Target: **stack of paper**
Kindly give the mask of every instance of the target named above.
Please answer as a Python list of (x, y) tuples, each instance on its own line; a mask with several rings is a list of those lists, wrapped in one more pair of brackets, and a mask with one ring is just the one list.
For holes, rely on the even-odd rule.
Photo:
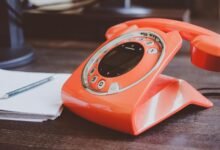
[(69, 76), (69, 74), (62, 74), (40, 73), (35, 73), (25, 72), (11, 71), (1, 70), (0, 68), (0, 97), (6, 93), (25, 86), (31, 83), (41, 80), (50, 76), (54, 76), (53, 80), (52, 80), (39, 86), (21, 93), (11, 97), (7, 99), (0, 99), (0, 119), (9, 120), (31, 121), (36, 122), (40, 122), (45, 121), (49, 119), (55, 119), (61, 114), (62, 110), (61, 90), (62, 86), (65, 81)]

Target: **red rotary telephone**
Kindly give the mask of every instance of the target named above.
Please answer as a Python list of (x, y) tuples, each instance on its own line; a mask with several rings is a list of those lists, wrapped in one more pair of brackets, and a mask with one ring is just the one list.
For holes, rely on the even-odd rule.
[(182, 80), (160, 74), (171, 60), (181, 47), (182, 43), (182, 38), (190, 42), (191, 46), (191, 57), (192, 63), (199, 67), (213, 71), (220, 71), (220, 35), (208, 30), (191, 24), (173, 20), (165, 19), (141, 19), (125, 22), (111, 27), (106, 33), (107, 40), (99, 47), (75, 70), (71, 76), (65, 83), (62, 89), (62, 97), (65, 106), (78, 115), (91, 121), (106, 127), (130, 134), (137, 135), (150, 128), (177, 112), (189, 105), (193, 104), (208, 108), (213, 106), (212, 102), (203, 96), (187, 82)]

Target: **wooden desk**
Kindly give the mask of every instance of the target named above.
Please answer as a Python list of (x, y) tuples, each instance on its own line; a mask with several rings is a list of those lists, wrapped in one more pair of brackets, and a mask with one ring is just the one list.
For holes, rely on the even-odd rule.
[[(114, 131), (89, 122), (77, 116), (65, 109), (61, 116), (57, 120), (44, 122), (45, 123), (34, 123), (10, 121), (0, 121), (0, 149), (54, 149), (87, 149), (91, 150), (106, 149), (110, 149), (131, 150), (136, 149), (140, 150), (145, 149), (160, 149), (164, 150), (177, 149), (220, 149), (220, 96), (215, 95), (207, 97), (214, 103), (214, 107), (210, 109), (204, 109), (194, 106), (190, 106), (139, 136), (135, 137)], [(99, 44), (91, 42), (79, 42), (59, 40), (32, 40), (29, 41), (36, 49), (36, 60), (31, 64), (14, 70), (45, 72), (60, 72), (71, 73), (92, 51)], [(209, 72), (197, 68), (191, 65), (188, 53), (186, 54), (180, 54), (172, 61), (164, 72), (166, 74), (174, 76), (186, 80), (196, 88), (209, 87), (220, 87), (220, 73)], [(209, 27), (219, 32), (220, 28), (220, 22), (199, 22), (194, 22)]]

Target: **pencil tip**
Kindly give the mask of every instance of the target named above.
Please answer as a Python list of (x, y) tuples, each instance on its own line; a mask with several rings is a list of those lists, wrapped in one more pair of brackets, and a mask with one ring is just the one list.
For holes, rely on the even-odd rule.
[(9, 98), (9, 96), (7, 95), (2, 95), (4, 96), (0, 97), (0, 100), (3, 100)]

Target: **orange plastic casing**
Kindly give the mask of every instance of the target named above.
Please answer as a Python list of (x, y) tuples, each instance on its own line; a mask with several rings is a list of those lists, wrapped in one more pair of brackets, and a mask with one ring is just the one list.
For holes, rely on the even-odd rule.
[[(209, 107), (213, 106), (213, 104), (185, 81), (160, 74), (178, 51), (181, 47), (182, 41), (182, 37), (192, 42), (192, 59), (195, 64), (206, 69), (209, 69), (217, 71), (219, 68), (219, 45), (213, 47), (216, 52), (207, 52), (207, 49), (201, 49), (205, 44), (209, 49), (209, 46), (214, 46), (209, 41), (202, 39), (208, 36), (216, 38), (218, 35), (213, 32), (188, 24), (183, 24), (177, 21), (161, 19), (142, 19), (123, 23), (112, 27), (106, 32), (107, 41), (105, 42), (80, 65), (73, 73), (63, 86), (62, 91), (62, 97), (64, 105), (76, 114), (86, 119), (103, 126), (126, 133), (137, 135), (157, 124), (177, 112), (189, 105), (193, 104), (208, 108)], [(96, 53), (99, 48), (121, 35), (129, 32), (133, 32), (140, 29), (154, 31), (162, 37), (166, 44), (166, 53), (159, 67), (152, 72), (148, 77), (138, 84), (122, 92), (106, 95), (98, 95), (88, 92), (84, 87), (82, 83), (82, 73), (86, 64), (92, 56)], [(216, 57), (218, 58), (209, 64), (201, 64), (197, 59), (199, 55), (203, 55), (202, 53), (208, 54), (212, 57)], [(138, 71), (131, 73), (130, 77), (137, 75)], [(130, 80), (128, 75), (126, 75), (124, 80)], [(205, 36), (203, 32), (209, 32)], [(199, 38), (200, 34), (204, 35)], [(202, 44), (198, 41), (202, 41)], [(170, 21), (170, 23), (165, 24)]]

